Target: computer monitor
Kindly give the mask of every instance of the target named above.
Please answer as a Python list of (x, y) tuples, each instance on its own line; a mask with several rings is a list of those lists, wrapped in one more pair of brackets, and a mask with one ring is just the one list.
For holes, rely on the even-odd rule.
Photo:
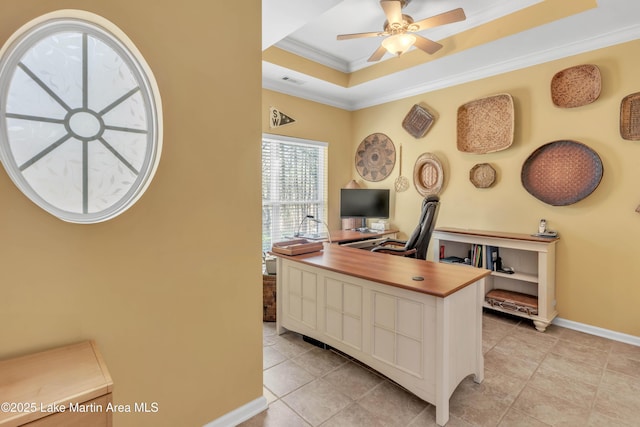
[(390, 194), (390, 189), (341, 189), (340, 206), (340, 214), (341, 218), (363, 218), (363, 225), (367, 218), (389, 218)]

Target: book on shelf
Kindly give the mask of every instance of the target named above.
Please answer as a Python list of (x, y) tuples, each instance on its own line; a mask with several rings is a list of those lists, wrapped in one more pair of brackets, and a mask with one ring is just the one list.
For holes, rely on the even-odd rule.
[(469, 256), (471, 263), (471, 265), (475, 267), (480, 267), (480, 269), (483, 265), (483, 245), (477, 244), (473, 244), (471, 245), (470, 256)]
[(497, 271), (501, 269), (499, 253), (499, 248), (495, 246), (487, 246), (486, 268), (493, 271)]

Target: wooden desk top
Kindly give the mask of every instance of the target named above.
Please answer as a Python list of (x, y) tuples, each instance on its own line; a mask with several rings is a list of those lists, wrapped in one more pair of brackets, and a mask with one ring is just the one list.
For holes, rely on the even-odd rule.
[[(440, 297), (445, 297), (490, 274), (489, 270), (465, 266), (441, 263), (372, 252), (364, 250), (325, 243), (323, 251), (294, 256), (282, 256), (282, 258), (379, 283)], [(413, 277), (424, 277), (422, 281), (413, 280)]]

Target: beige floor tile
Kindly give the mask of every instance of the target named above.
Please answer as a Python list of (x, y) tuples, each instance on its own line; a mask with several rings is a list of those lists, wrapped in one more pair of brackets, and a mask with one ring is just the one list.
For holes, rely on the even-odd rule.
[(385, 380), (384, 378), (361, 366), (353, 362), (348, 362), (337, 369), (326, 375), (324, 379), (331, 384), (338, 390), (351, 398), (355, 400), (360, 398)]
[(273, 393), (278, 397), (282, 397), (315, 379), (313, 375), (290, 360), (288, 360), (264, 371), (263, 376), (264, 385)]
[(300, 355), (316, 347), (311, 344), (304, 341), (300, 335), (289, 332), (282, 335), (273, 337), (273, 347), (288, 358), (292, 358)]
[(276, 365), (288, 359), (285, 356), (272, 346), (265, 346), (263, 349), (263, 370), (267, 369)]
[(263, 387), (263, 395), (266, 399), (267, 400), (267, 404), (269, 405), (279, 399), (278, 398), (277, 396), (276, 396), (269, 390), (265, 387)]
[[(439, 427), (435, 421), (436, 413), (434, 405), (429, 405), (406, 427)], [(449, 420), (446, 425), (446, 427), (473, 427), (473, 425), (459, 418), (452, 414), (450, 414)]]
[(524, 386), (525, 381), (497, 373), (486, 374), (483, 382), (479, 384), (474, 382), (471, 377), (467, 377), (456, 389), (450, 399), (450, 414), (475, 426), (496, 426), (501, 418), (516, 398)]
[(500, 342), (495, 345), (494, 350), (504, 354), (509, 357), (513, 357), (537, 363), (541, 362), (553, 344), (549, 346), (542, 346), (537, 342), (529, 341), (526, 336), (522, 337), (523, 333), (516, 335), (509, 335), (503, 338)]
[[(483, 317), (483, 350), (485, 358), (485, 378), (482, 384), (473, 383), (473, 376), (466, 377), (454, 392), (450, 402), (450, 419), (446, 427), (633, 427), (640, 425), (640, 347), (611, 341), (552, 325), (543, 333), (536, 331), (530, 322), (513, 317), (486, 313)], [(288, 332), (279, 336), (275, 332), (275, 323), (265, 323), (263, 330), (264, 393), (270, 409), (240, 425), (244, 427), (310, 427), (430, 427), (435, 426), (435, 408), (364, 365), (348, 357), (305, 343), (299, 334)]]
[(582, 332), (564, 328), (562, 328), (561, 331), (560, 339), (563, 340), (574, 342), (574, 343), (594, 348), (599, 350), (608, 352), (612, 347), (613, 341), (608, 339), (589, 334)]
[(534, 334), (541, 335), (548, 337), (552, 337), (557, 339), (560, 338), (565, 328), (560, 327), (556, 325), (550, 324), (547, 327), (544, 332), (541, 332), (536, 329), (532, 321), (524, 320), (517, 327), (518, 331), (526, 332)]
[(567, 401), (548, 394), (527, 385), (511, 407), (538, 420), (555, 427), (577, 427), (586, 425), (589, 417), (589, 412), (578, 406)]
[(359, 400), (358, 402), (361, 406), (387, 425), (396, 426), (405, 426), (421, 413), (428, 404), (414, 395), (404, 390), (388, 381), (384, 381)]
[[(522, 340), (543, 350), (548, 351), (552, 348), (559, 339), (560, 332), (557, 331), (555, 325), (550, 325), (545, 332), (539, 332), (533, 327), (523, 327), (521, 323), (509, 335), (517, 337)], [(555, 329), (556, 333), (552, 333)]]
[(514, 409), (509, 409), (502, 419), (498, 425), (500, 427), (550, 427), (550, 425), (542, 422), (519, 411)]
[(552, 353), (568, 358), (582, 364), (588, 364), (603, 369), (608, 360), (609, 352), (586, 346), (573, 341), (559, 340), (551, 350)]
[(346, 358), (334, 352), (317, 347), (292, 359), (296, 363), (308, 371), (313, 375), (317, 377), (320, 377), (332, 371), (342, 365), (348, 362)]
[(529, 360), (525, 360), (505, 354), (499, 351), (495, 348), (486, 353), (484, 361), (485, 365), (485, 370), (490, 370), (494, 372), (497, 372), (520, 379), (525, 380), (529, 379), (538, 366), (537, 363)]
[(538, 367), (538, 372), (542, 371), (546, 373), (556, 373), (577, 381), (595, 385), (599, 384), (603, 374), (603, 369), (601, 368), (590, 365), (586, 365), (560, 355), (549, 353)]
[(599, 389), (595, 400), (594, 409), (597, 413), (602, 414), (612, 419), (624, 422), (640, 422), (640, 408), (639, 399), (637, 394), (631, 394), (624, 391), (620, 392), (604, 387)]
[(281, 401), (277, 401), (271, 404), (267, 410), (245, 422), (238, 425), (238, 427), (309, 427), (311, 426), (298, 415)]
[(587, 425), (589, 427), (636, 427), (639, 425), (635, 420), (631, 422), (627, 422), (619, 420), (614, 419), (600, 413), (596, 410), (593, 410), (590, 415), (589, 421)]
[(626, 393), (630, 395), (634, 395), (639, 397), (639, 405), (640, 403), (640, 379), (636, 377), (631, 376), (607, 369), (604, 373), (602, 379), (600, 386), (602, 389), (606, 389), (616, 393)]
[(626, 354), (618, 353), (610, 353), (607, 364), (607, 369), (613, 371), (625, 374), (640, 379), (640, 359), (629, 358)]
[(354, 403), (347, 407), (321, 425), (323, 427), (385, 427), (385, 424), (368, 411), (360, 406), (358, 403)]
[(482, 332), (483, 338), (483, 353), (487, 352), (497, 344), (505, 337), (515, 329), (515, 325), (501, 321), (492, 319), (485, 319), (483, 322)]
[(352, 403), (351, 399), (345, 395), (339, 392), (332, 386), (322, 379), (318, 379), (309, 383), (286, 396), (283, 401), (291, 408), (313, 426), (317, 426), (330, 418)]
[(563, 375), (559, 372), (550, 370), (538, 370), (528, 383), (528, 385), (549, 395), (554, 396), (560, 399), (564, 399), (577, 406), (582, 408), (587, 411), (590, 410), (595, 398), (597, 391), (597, 386)]
[(637, 346), (625, 343), (619, 342), (612, 342), (611, 354), (618, 355), (622, 355), (630, 359), (636, 360), (640, 360), (640, 346)]

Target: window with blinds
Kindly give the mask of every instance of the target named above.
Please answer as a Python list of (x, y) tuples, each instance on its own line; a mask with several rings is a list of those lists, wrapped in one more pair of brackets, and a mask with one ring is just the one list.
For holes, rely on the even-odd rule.
[(305, 219), (308, 214), (321, 221), (327, 221), (327, 143), (263, 134), (262, 148), (262, 252), (270, 250), (272, 243), (288, 239), (299, 231), (306, 235), (327, 233), (323, 225)]

